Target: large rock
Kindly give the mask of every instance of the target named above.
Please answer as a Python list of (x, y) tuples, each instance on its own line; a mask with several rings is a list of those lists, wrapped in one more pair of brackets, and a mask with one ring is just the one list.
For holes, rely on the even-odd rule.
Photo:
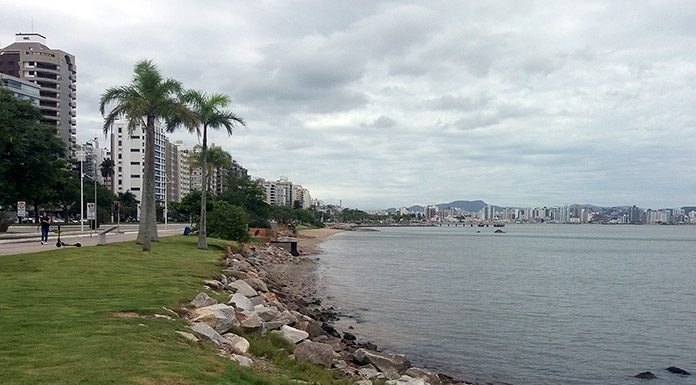
[(191, 305), (196, 308), (199, 308), (216, 304), (219, 302), (213, 298), (212, 298), (205, 293), (201, 292), (191, 301)]
[(294, 344), (296, 344), (301, 341), (306, 339), (309, 337), (309, 333), (301, 330), (296, 329), (287, 325), (283, 325), (280, 329), (279, 334), (284, 338)]
[(386, 381), (386, 385), (428, 385), (428, 382), (421, 378), (414, 378), (407, 375), (403, 375), (397, 379)]
[(691, 373), (685, 370), (678, 367), (672, 366), (666, 368), (666, 370), (672, 373), (686, 376), (691, 375)]
[(180, 331), (176, 331), (177, 334), (192, 342), (197, 342), (200, 340), (193, 334), (189, 333)]
[(305, 341), (296, 346), (294, 353), (295, 358), (302, 361), (309, 361), (330, 368), (332, 364), (334, 351), (331, 346), (322, 343), (318, 343), (310, 341)]
[(267, 286), (265, 282), (258, 278), (249, 278), (244, 280), (251, 287), (257, 291), (262, 292), (268, 292), (268, 290)]
[(290, 313), (290, 312), (286, 310), (281, 313), (276, 317), (266, 324), (270, 331), (271, 330), (279, 329), (284, 325), (291, 325), (297, 323), (297, 318)]
[(234, 289), (236, 293), (243, 295), (248, 298), (255, 296), (259, 293), (255, 290), (248, 284), (242, 280), (238, 280), (228, 284), (228, 287)]
[(390, 380), (395, 380), (400, 378), (401, 374), (405, 372), (411, 365), (409, 361), (402, 355), (391, 355), (379, 353), (362, 348), (359, 348), (354, 353), (354, 360), (360, 364), (372, 364), (384, 373), (385, 377)]
[(406, 370), (404, 374), (413, 378), (418, 379), (422, 379), (431, 385), (441, 385), (442, 381), (438, 375), (434, 372), (421, 368), (417, 368), (413, 367)]
[(646, 372), (642, 372), (634, 376), (637, 378), (650, 380), (655, 379), (657, 379), (657, 375), (656, 377), (652, 372), (648, 371), (644, 371)]
[(221, 346), (225, 345), (227, 342), (223, 337), (210, 326), (204, 323), (195, 323), (190, 327), (193, 331), (207, 338), (216, 344), (216, 345)]
[(256, 312), (252, 311), (246, 311), (241, 313), (237, 313), (237, 318), (243, 328), (250, 331), (258, 331), (262, 334), (266, 332), (267, 328), (265, 323)]
[(232, 333), (228, 333), (221, 336), (229, 342), (229, 346), (233, 352), (243, 354), (249, 352), (250, 344), (247, 339), (238, 335)]
[(239, 325), (236, 319), (235, 311), (233, 307), (223, 304), (216, 304), (197, 309), (193, 311), (193, 322), (201, 322), (207, 324), (215, 329), (219, 333), (223, 333), (231, 329), (231, 328)]
[(265, 321), (267, 322), (272, 321), (272, 320), (280, 315), (279, 311), (273, 307), (267, 307), (260, 305), (254, 307), (254, 309), (259, 316)]
[(236, 354), (232, 354), (232, 358), (236, 361), (242, 366), (247, 367), (251, 367), (253, 364), (253, 360), (245, 356)]
[(231, 296), (229, 302), (228, 300), (228, 305), (232, 305), (236, 308), (244, 310), (254, 310), (254, 306), (250, 299), (238, 292)]

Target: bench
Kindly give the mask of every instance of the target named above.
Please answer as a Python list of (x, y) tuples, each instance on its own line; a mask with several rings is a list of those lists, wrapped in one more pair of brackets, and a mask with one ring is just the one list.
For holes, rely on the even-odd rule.
[(106, 235), (110, 232), (114, 231), (114, 230), (118, 229), (118, 226), (114, 226), (98, 234), (98, 241), (97, 245), (106, 245)]

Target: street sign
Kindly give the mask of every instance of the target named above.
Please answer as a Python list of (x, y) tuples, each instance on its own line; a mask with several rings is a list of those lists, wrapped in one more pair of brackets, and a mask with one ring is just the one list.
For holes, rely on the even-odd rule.
[(17, 216), (23, 218), (27, 216), (26, 213), (26, 202), (24, 201), (18, 201), (17, 204)]
[(81, 161), (85, 161), (86, 157), (86, 155), (85, 151), (81, 150), (78, 150), (76, 153), (77, 160), (83, 162)]
[(95, 220), (95, 204), (92, 202), (88, 202), (87, 205), (87, 219), (93, 220), (94, 218)]

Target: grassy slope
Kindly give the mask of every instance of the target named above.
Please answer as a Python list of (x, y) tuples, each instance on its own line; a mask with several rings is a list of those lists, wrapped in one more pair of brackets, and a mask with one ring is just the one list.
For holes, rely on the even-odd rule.
[[(59, 384), (278, 384), (306, 375), (308, 380), (324, 383), (334, 382), (331, 373), (281, 358), (276, 363), (281, 369), (271, 377), (242, 368), (225, 358), (217, 356), (211, 345), (190, 343), (175, 334), (176, 330), (187, 330), (185, 322), (143, 318), (116, 318), (111, 312), (130, 311), (145, 314), (164, 313), (162, 306), (174, 307), (179, 303), (189, 301), (201, 288), (202, 280), (215, 275), (224, 242), (210, 239), (211, 251), (195, 250), (195, 238), (170, 237), (153, 246), (153, 253), (145, 254), (132, 242), (115, 244), (104, 247), (70, 248), (38, 253), (0, 257), (0, 383), (21, 385), (42, 383)], [(278, 349), (266, 339), (270, 350)]]

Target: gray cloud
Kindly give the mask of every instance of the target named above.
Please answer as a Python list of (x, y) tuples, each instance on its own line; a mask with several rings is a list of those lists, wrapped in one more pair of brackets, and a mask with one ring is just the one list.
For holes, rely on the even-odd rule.
[[(636, 4), (630, 1), (544, 2), (519, 1), (485, 2), (340, 2), (328, 1), (227, 3), (197, 2), (101, 3), (70, 1), (56, 4), (47, 0), (30, 3), (7, 0), (2, 11), (8, 16), (0, 26), (0, 44), (13, 42), (14, 33), (28, 30), (33, 15), (37, 31), (48, 37), (48, 45), (76, 54), (78, 69), (78, 139), (85, 140), (101, 133), (101, 118), (97, 109), (98, 96), (108, 87), (129, 83), (134, 62), (145, 57), (156, 61), (165, 76), (181, 80), (186, 87), (229, 94), (233, 110), (246, 119), (249, 127), (236, 129), (231, 139), (221, 132), (212, 132), (210, 140), (220, 144), (256, 176), (271, 178), (286, 176), (312, 190), (314, 197), (364, 208), (433, 203), (461, 199), (482, 199), (498, 204), (532, 205), (586, 202), (664, 207), (692, 204), (696, 181), (692, 159), (696, 141), (693, 82), (696, 75), (695, 26), (696, 4), (683, 1)], [(198, 138), (183, 131), (171, 136), (193, 144)]]

